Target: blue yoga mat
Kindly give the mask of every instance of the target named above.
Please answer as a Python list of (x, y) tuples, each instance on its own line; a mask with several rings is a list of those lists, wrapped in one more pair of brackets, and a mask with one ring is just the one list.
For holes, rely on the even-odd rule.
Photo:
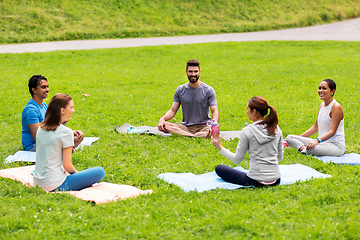
[[(220, 188), (232, 190), (237, 188), (246, 187), (240, 185), (229, 183), (223, 180), (214, 172), (211, 172), (199, 175), (196, 175), (192, 173), (167, 173), (159, 174), (158, 177), (171, 184), (174, 184), (178, 186), (186, 192), (192, 191), (196, 191), (201, 192), (213, 189)], [(281, 181), (280, 185), (292, 184), (298, 181), (304, 181), (313, 179), (318, 178), (327, 178), (332, 176), (330, 175), (324, 174), (317, 171), (307, 166), (300, 164), (293, 164), (291, 165), (279, 165), (281, 176)], [(237, 165), (237, 167), (233, 168), (245, 172), (249, 171)]]
[(344, 164), (351, 165), (360, 165), (360, 154), (355, 153), (351, 153), (349, 154), (345, 154), (339, 157), (326, 156), (318, 157), (314, 157), (321, 160), (326, 163)]

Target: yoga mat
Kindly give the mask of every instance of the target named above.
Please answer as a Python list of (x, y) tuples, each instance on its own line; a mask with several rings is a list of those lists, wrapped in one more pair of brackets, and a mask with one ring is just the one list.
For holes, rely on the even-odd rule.
[[(160, 135), (164, 137), (167, 137), (171, 135), (170, 133), (165, 133), (158, 130), (158, 127), (142, 126), (137, 127), (133, 126), (128, 123), (124, 123), (123, 125), (119, 127), (116, 124), (115, 127), (116, 131), (120, 133), (128, 133), (127, 131), (132, 127), (136, 129), (145, 130), (149, 130), (149, 132), (141, 133), (141, 134)], [(220, 132), (222, 139), (227, 140), (236, 139), (234, 138), (239, 138), (239, 135), (241, 131), (220, 131)]]
[[(170, 184), (174, 184), (180, 187), (183, 191), (187, 192), (191, 191), (195, 191), (201, 192), (213, 189), (220, 188), (232, 190), (243, 187), (249, 187), (235, 184), (229, 183), (223, 180), (214, 172), (211, 172), (199, 175), (196, 175), (192, 173), (165, 173), (158, 175), (158, 178), (162, 179)], [(317, 171), (307, 166), (300, 164), (293, 164), (291, 165), (279, 165), (281, 176), (281, 180), (280, 185), (292, 184), (299, 181), (304, 181), (313, 179), (318, 178), (327, 178), (332, 176), (330, 175), (324, 174)], [(235, 169), (240, 170), (238, 171), (249, 172), (238, 165)]]
[(78, 150), (81, 149), (85, 146), (91, 146), (91, 144), (95, 142), (100, 138), (96, 137), (84, 137), (83, 141), (74, 149)]
[(144, 130), (149, 130), (148, 132), (144, 133), (139, 133), (141, 134), (158, 135), (165, 137), (167, 137), (171, 135), (170, 133), (165, 133), (158, 130), (158, 127), (154, 127), (146, 126), (135, 127), (131, 125), (128, 123), (124, 123), (123, 125), (119, 127), (116, 124), (115, 127), (116, 131), (120, 133), (128, 133), (128, 129), (129, 131), (130, 127), (134, 127), (135, 129)]
[[(10, 155), (5, 159), (4, 163), (7, 164), (9, 163), (22, 161), (25, 162), (30, 162), (35, 163), (36, 161), (36, 152), (24, 151), (19, 151), (14, 154), (15, 155)], [(84, 137), (83, 141), (77, 146), (76, 150), (82, 149), (85, 146), (91, 146), (91, 144), (99, 139), (98, 137)]]
[(314, 157), (321, 160), (326, 163), (331, 163), (345, 165), (343, 164), (350, 165), (360, 165), (360, 154), (355, 153), (351, 153), (349, 154), (345, 154), (339, 157), (326, 156), (318, 157), (316, 156), (312, 156)]
[(14, 162), (22, 161), (26, 162), (30, 162), (35, 163), (36, 161), (36, 152), (24, 151), (19, 151), (14, 154), (15, 155), (10, 155), (5, 159), (4, 163), (6, 164)]
[[(101, 204), (124, 199), (136, 197), (143, 194), (151, 194), (153, 190), (142, 190), (132, 186), (128, 185), (121, 185), (105, 182), (101, 182), (95, 184), (91, 187), (86, 188), (79, 191), (73, 191), (61, 192), (59, 191), (50, 193), (66, 193), (74, 196), (85, 201), (91, 201), (97, 204)], [(0, 177), (8, 178), (14, 180), (20, 181), (25, 185), (30, 187), (34, 187), (33, 178), (31, 173), (35, 168), (35, 165), (21, 167), (5, 169), (0, 170)]]

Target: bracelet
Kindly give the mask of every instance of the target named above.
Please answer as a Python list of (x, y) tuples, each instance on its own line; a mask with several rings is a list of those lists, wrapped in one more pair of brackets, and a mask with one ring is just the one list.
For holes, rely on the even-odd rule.
[(318, 137), (316, 138), (319, 142), (320, 144), (322, 142), (320, 138)]

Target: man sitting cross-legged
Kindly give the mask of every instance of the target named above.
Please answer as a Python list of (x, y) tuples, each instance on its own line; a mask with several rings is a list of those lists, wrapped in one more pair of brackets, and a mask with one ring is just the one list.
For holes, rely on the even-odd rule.
[[(216, 95), (214, 89), (208, 85), (200, 81), (199, 82), (200, 72), (200, 65), (198, 61), (193, 59), (187, 62), (186, 68), (186, 72), (189, 82), (178, 87), (173, 98), (173, 103), (170, 110), (159, 120), (158, 129), (163, 132), (176, 134), (193, 137), (202, 137), (204, 138), (210, 136), (211, 130), (207, 123), (211, 119), (209, 115), (209, 106), (212, 114), (212, 118), (218, 122), (219, 116), (216, 100)], [(173, 118), (176, 114), (180, 106), (182, 105), (183, 118), (181, 124), (170, 123), (166, 121)]]

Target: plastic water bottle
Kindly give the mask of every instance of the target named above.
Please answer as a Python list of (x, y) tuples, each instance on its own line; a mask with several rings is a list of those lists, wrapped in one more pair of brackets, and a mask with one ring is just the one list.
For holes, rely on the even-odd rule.
[(219, 139), (220, 134), (219, 127), (219, 126), (216, 120), (211, 120), (213, 121), (209, 121), (208, 120), (207, 125), (211, 127), (212, 135), (213, 138), (215, 139)]

